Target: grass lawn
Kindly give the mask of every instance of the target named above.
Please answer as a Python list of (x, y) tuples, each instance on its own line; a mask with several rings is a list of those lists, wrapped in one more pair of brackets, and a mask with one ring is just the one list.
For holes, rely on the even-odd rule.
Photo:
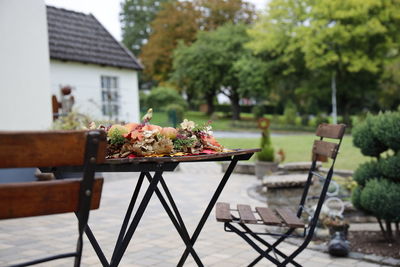
[[(297, 134), (292, 135), (286, 135), (272, 136), (271, 139), (273, 146), (277, 149), (282, 148), (287, 156), (284, 162), (309, 161), (311, 157), (311, 148), (315, 136), (310, 134)], [(335, 167), (337, 169), (355, 170), (359, 164), (369, 160), (369, 158), (362, 155), (359, 149), (353, 146), (352, 142), (352, 138), (350, 135), (346, 135), (343, 140)], [(254, 138), (218, 138), (218, 141), (227, 148), (259, 148), (260, 139)], [(254, 161), (254, 155), (252, 159)]]
[[(314, 134), (305, 134), (300, 132), (295, 134), (274, 136), (271, 138), (275, 149), (283, 149), (286, 155), (286, 162), (306, 161), (310, 160), (312, 143), (315, 138)], [(343, 140), (343, 143), (336, 164), (336, 168), (339, 169), (355, 170), (359, 164), (369, 160), (369, 158), (362, 155), (359, 150), (352, 145), (352, 139), (351, 135), (346, 135)], [(232, 121), (228, 118), (224, 118), (222, 115), (217, 113), (215, 119), (211, 118), (212, 122), (213, 130), (222, 131), (260, 131), (255, 126), (255, 122), (250, 120), (246, 120), (240, 121), (241, 125), (232, 125)], [(259, 147), (260, 139), (256, 138), (218, 138), (218, 141), (226, 147), (231, 148), (255, 148)], [(195, 122), (200, 125), (206, 123), (209, 119), (204, 113), (191, 111), (186, 112), (184, 117)], [(151, 123), (165, 127), (166, 126), (172, 126), (165, 112), (155, 112), (151, 121)], [(248, 117), (252, 117), (248, 114), (242, 114), (243, 118)], [(314, 132), (315, 127), (312, 128)]]

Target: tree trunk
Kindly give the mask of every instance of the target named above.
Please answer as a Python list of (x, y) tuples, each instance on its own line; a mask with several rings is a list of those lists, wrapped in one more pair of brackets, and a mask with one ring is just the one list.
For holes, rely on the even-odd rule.
[(230, 98), (231, 103), (232, 107), (232, 120), (240, 120), (240, 110), (239, 99), (240, 101), (239, 94), (234, 90), (232, 90), (232, 93), (229, 98)]
[(387, 221), (386, 222), (386, 230), (388, 238), (387, 239), (388, 241), (392, 241), (393, 239), (393, 235), (392, 231), (391, 222)]
[(207, 111), (206, 114), (210, 116), (214, 113), (215, 109), (214, 104), (214, 95), (213, 93), (210, 93), (206, 94)]
[(382, 222), (380, 218), (377, 218), (380, 228), (384, 238), (387, 239), (388, 239), (387, 233), (383, 226)]
[(336, 94), (337, 96), (336, 90), (337, 92), (336, 85), (336, 74), (334, 71), (332, 74), (331, 86), (332, 92), (332, 114), (333, 124), (337, 124), (337, 101)]

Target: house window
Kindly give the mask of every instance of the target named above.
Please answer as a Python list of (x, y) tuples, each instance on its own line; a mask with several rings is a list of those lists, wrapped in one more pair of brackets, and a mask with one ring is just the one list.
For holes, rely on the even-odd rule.
[(118, 81), (117, 77), (103, 76), (101, 76), (101, 83), (102, 105), (102, 111), (103, 115), (108, 116), (110, 120), (113, 119), (117, 119), (119, 114), (119, 98)]

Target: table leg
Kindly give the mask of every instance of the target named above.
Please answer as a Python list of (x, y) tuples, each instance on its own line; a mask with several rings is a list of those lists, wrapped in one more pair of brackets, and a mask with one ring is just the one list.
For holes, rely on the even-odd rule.
[[(161, 177), (160, 182), (174, 211), (174, 214), (162, 194), (160, 190), (156, 188), (155, 192), (160, 201), (171, 220), (177, 231), (183, 241), (196, 262), (199, 266), (204, 266), (194, 249), (190, 242), (190, 237), (182, 218), (176, 205), (163, 177)], [(151, 177), (150, 174), (146, 174), (148, 180), (151, 181)]]
[[(206, 221), (209, 216), (219, 197), (225, 185), (233, 171), (240, 157), (236, 156), (234, 156), (223, 177), (210, 201), (197, 226), (190, 240), (190, 244), (192, 247), (195, 243)], [(179, 262), (176, 266), (183, 266), (186, 260), (189, 253), (188, 245), (187, 247), (183, 253)]]
[(118, 248), (114, 256), (114, 260), (111, 261), (110, 266), (118, 266), (121, 260), (123, 255), (125, 252), (134, 233), (146, 208), (150, 200), (153, 193), (157, 187), (159, 180), (162, 175), (162, 171), (156, 171), (154, 176), (141, 201), (137, 211), (133, 218), (131, 223), (123, 239), (120, 243), (120, 245), (117, 245)]
[(115, 258), (116, 251), (118, 251), (118, 249), (121, 243), (126, 232), (127, 227), (132, 214), (133, 209), (134, 207), (141, 188), (144, 178), (144, 176), (148, 174), (149, 173), (141, 172), (133, 194), (129, 205), (123, 222), (121, 227), (120, 232), (115, 245), (114, 251), (112, 255), (111, 261), (113, 261)]

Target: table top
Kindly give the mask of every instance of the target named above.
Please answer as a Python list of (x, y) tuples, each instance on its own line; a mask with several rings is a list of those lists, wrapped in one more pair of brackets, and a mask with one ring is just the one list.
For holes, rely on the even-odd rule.
[(146, 157), (126, 158), (106, 159), (105, 164), (124, 164), (131, 163), (135, 164), (142, 163), (153, 163), (182, 162), (186, 162), (209, 161), (217, 161), (230, 160), (233, 156), (248, 155), (248, 158), (243, 158), (243, 160), (249, 159), (253, 153), (261, 151), (259, 149), (235, 149), (228, 152), (224, 152), (212, 154), (187, 155), (183, 156), (175, 156), (171, 157), (167, 156), (163, 157)]

